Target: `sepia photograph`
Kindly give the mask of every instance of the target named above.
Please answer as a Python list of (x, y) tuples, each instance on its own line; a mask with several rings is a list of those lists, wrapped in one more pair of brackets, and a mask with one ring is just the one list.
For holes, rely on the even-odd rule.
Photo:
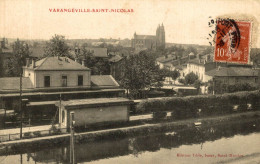
[(239, 164), (260, 164), (260, 0), (91, 0), (0, 0), (0, 164), (86, 164)]

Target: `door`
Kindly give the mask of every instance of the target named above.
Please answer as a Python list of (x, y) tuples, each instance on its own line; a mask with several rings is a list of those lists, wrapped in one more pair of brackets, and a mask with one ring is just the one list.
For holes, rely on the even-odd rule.
[(50, 87), (50, 76), (44, 76), (44, 87)]
[(80, 75), (78, 77), (78, 86), (83, 86), (83, 77), (84, 76)]
[(62, 87), (67, 87), (67, 76), (62, 76)]

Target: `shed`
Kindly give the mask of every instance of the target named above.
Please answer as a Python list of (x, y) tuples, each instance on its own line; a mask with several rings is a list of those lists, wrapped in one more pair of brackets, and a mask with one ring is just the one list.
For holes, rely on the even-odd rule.
[(69, 128), (70, 122), (69, 115), (70, 117), (70, 112), (74, 112), (74, 119), (75, 123), (74, 126), (77, 127), (81, 127), (98, 124), (106, 124), (118, 122), (125, 122), (129, 121), (129, 113), (130, 105), (134, 102), (130, 100), (125, 98), (98, 98), (96, 99), (84, 99), (76, 100), (62, 101), (60, 105), (60, 103), (55, 104), (60, 108), (59, 123), (64, 127)]

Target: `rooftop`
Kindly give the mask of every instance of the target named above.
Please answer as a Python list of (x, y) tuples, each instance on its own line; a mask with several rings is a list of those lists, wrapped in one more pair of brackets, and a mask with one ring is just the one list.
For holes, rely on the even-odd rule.
[[(20, 77), (3, 77), (5, 78), (0, 78), (0, 90), (7, 90), (5, 91), (12, 90), (19, 90), (20, 88)], [(30, 79), (28, 78), (30, 77), (22, 77), (22, 88), (25, 89), (31, 89), (33, 88), (33, 84), (32, 84)]]
[(109, 57), (109, 62), (117, 62), (123, 59), (124, 58), (119, 55), (116, 55), (112, 56), (110, 59)]
[[(29, 77), (22, 77), (22, 89), (24, 93), (41, 92), (55, 92), (63, 90), (64, 91), (68, 91), (72, 92), (78, 90), (84, 90), (89, 89), (89, 86), (85, 87), (58, 87), (38, 88), (33, 88), (33, 85)], [(91, 87), (94, 88), (117, 88), (120, 86), (119, 85), (114, 78), (110, 75), (91, 75)], [(20, 77), (3, 77), (5, 78), (0, 78), (0, 92), (3, 93), (14, 93), (19, 92), (20, 86)]]
[(175, 60), (176, 58), (176, 56), (174, 55), (169, 55), (166, 57), (164, 56), (160, 57), (159, 57), (155, 60), (161, 63), (163, 63)]
[[(107, 50), (107, 48), (93, 47), (85, 47), (85, 50), (88, 52), (92, 53), (92, 55), (93, 57), (106, 58), (108, 57)], [(75, 57), (76, 55), (74, 51), (74, 49), (73, 49), (69, 51), (71, 55)], [(83, 50), (81, 48), (80, 50), (80, 54), (78, 55), (82, 56), (82, 54)], [(97, 46), (99, 45), (94, 45)]]
[(35, 62), (35, 68), (32, 67), (32, 64), (30, 64), (28, 68), (36, 70), (70, 70), (90, 70), (90, 69), (74, 61), (67, 57), (47, 57)]
[[(122, 105), (125, 104), (129, 104), (133, 102), (133, 101), (130, 100), (125, 98), (96, 98), (94, 99), (81, 99), (65, 101), (62, 101), (62, 106), (69, 107), (77, 107), (77, 109), (80, 109), (78, 108), (79, 106), (83, 106), (86, 107), (84, 106), (99, 105), (103, 105), (110, 104), (108, 105), (114, 104), (118, 104)], [(58, 106), (61, 104), (57, 103), (55, 104)]]
[(98, 48), (92, 47), (94, 48), (90, 47), (86, 47), (86, 51), (87, 50), (91, 52), (92, 50), (94, 57), (108, 57), (107, 50), (107, 48)]
[(211, 70), (207, 72), (206, 71), (206, 75), (210, 76), (214, 76), (227, 77), (227, 76), (240, 77), (242, 76), (247, 77), (251, 76), (256, 77), (258, 76), (258, 70), (253, 69), (249, 68), (241, 67), (222, 67), (218, 68)]
[(92, 86), (97, 87), (119, 87), (119, 85), (111, 75), (91, 75), (91, 80)]
[(156, 39), (156, 36), (154, 35), (136, 35), (135, 39), (145, 39), (152, 40)]

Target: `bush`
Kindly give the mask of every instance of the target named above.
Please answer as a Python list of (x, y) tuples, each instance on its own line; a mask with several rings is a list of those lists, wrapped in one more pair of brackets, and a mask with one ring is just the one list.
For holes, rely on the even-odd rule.
[(53, 134), (54, 135), (61, 134), (61, 130), (54, 125), (52, 125), (50, 129), (52, 135)]
[(35, 137), (40, 137), (41, 136), (41, 132), (40, 131), (37, 131), (33, 132), (33, 133)]
[(199, 115), (204, 116), (215, 115), (228, 114), (234, 112), (233, 109), (235, 105), (239, 105), (237, 111), (241, 112), (248, 111), (248, 105), (246, 104), (251, 104), (252, 110), (260, 110), (260, 91), (259, 90), (255, 91), (248, 91), (232, 93), (228, 93), (221, 95), (202, 95), (198, 96), (180, 97), (163, 98), (159, 99), (153, 99), (145, 100), (141, 102), (137, 105), (136, 110), (140, 112), (151, 112), (168, 111), (172, 111), (172, 117), (176, 119), (196, 117), (198, 116), (198, 112), (200, 109)]
[(24, 134), (24, 138), (30, 138), (31, 136), (31, 132), (25, 132)]
[(153, 119), (157, 120), (166, 118), (167, 112), (163, 111), (156, 111), (158, 112), (153, 112)]

